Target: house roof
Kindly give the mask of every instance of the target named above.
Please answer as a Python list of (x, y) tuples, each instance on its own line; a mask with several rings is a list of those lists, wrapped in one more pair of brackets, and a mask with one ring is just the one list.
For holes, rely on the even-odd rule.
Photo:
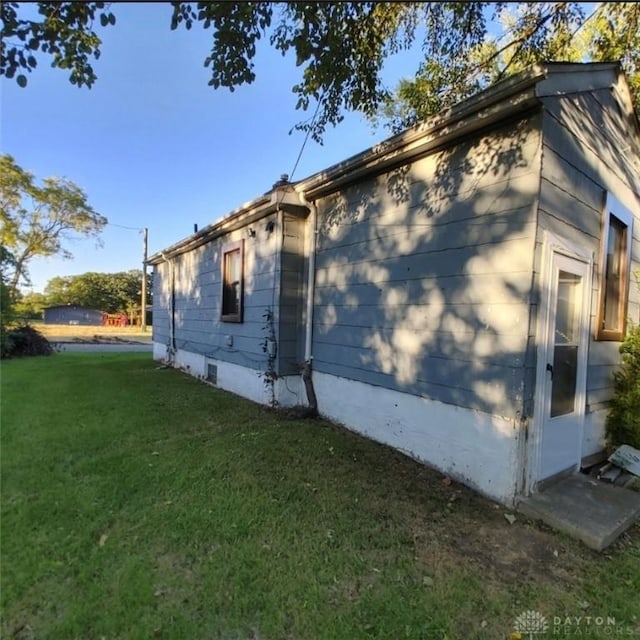
[[(524, 113), (538, 107), (542, 98), (612, 87), (616, 82), (626, 104), (631, 127), (635, 128), (636, 135), (640, 140), (640, 127), (634, 112), (628, 87), (618, 62), (605, 63), (555, 63), (535, 64), (440, 112), (411, 128), (330, 167), (292, 184), (291, 188), (305, 196), (307, 200), (314, 200), (368, 175), (382, 172), (443, 146), (464, 135), (495, 124), (518, 113)], [(276, 211), (278, 207), (274, 189), (243, 205), (216, 222), (148, 258), (147, 264), (158, 264), (171, 257), (179, 255)]]

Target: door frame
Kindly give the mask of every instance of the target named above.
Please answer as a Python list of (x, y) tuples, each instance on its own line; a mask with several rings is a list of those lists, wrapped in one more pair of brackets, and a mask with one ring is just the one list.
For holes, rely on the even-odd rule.
[(591, 334), (590, 325), (593, 292), (592, 288), (593, 276), (594, 254), (554, 233), (544, 229), (542, 239), (539, 308), (536, 325), (536, 373), (534, 395), (534, 413), (525, 453), (524, 494), (535, 492), (539, 479), (542, 457), (542, 439), (544, 426), (545, 392), (547, 388), (546, 353), (550, 338), (550, 324), (552, 293), (554, 255), (558, 254), (586, 264), (583, 301), (580, 320), (581, 326), (580, 338), (585, 365), (579, 373), (579, 377), (576, 381), (577, 397), (582, 424), (576, 469), (578, 469), (581, 461), (582, 440), (584, 436), (584, 421), (586, 406), (586, 380), (588, 364), (589, 344)]

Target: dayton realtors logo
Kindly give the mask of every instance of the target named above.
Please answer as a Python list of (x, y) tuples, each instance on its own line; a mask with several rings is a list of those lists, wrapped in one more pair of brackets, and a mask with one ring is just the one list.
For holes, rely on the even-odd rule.
[(601, 636), (626, 636), (635, 635), (634, 629), (618, 625), (615, 618), (610, 616), (558, 616), (548, 617), (536, 610), (527, 610), (520, 614), (514, 621), (514, 630), (510, 636), (510, 640), (538, 640), (552, 636), (570, 636), (575, 635), (579, 636), (589, 633), (597, 632)]
[(528, 610), (519, 615), (514, 622), (514, 628), (517, 633), (516, 638), (520, 635), (521, 638), (528, 638), (528, 640), (534, 640), (534, 636), (545, 633), (549, 629), (549, 624), (545, 616), (538, 611)]

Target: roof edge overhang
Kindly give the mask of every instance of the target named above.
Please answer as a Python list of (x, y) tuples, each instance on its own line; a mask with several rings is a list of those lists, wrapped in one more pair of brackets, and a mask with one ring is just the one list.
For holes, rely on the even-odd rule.
[(455, 140), (540, 106), (544, 97), (586, 91), (608, 87), (623, 78), (621, 84), (625, 84), (620, 62), (573, 63), (569, 62), (549, 62), (535, 64), (448, 108), (417, 125), (363, 152), (297, 183), (296, 189), (304, 192), (307, 199), (313, 199), (327, 194), (370, 173), (378, 173), (426, 154), (438, 148), (447, 146)]
[[(403, 162), (414, 156), (428, 152), (431, 146), (440, 146), (472, 129), (476, 129), (503, 118), (505, 114), (504, 101), (506, 97), (521, 95), (520, 99), (506, 106), (511, 110), (528, 108), (536, 95), (531, 89), (544, 74), (544, 70), (537, 65), (516, 77), (510, 78), (440, 113), (421, 124), (323, 171), (317, 173), (295, 184), (296, 191), (305, 193), (305, 197), (313, 199), (337, 189), (346, 182), (352, 182), (369, 173), (380, 171), (390, 165)], [(149, 265), (155, 265), (207, 243), (214, 239), (249, 224), (278, 210), (270, 192), (236, 209), (219, 221), (149, 257), (145, 262)], [(475, 114), (484, 116), (469, 121), (469, 117)]]
[(292, 205), (286, 202), (279, 202), (269, 193), (240, 207), (218, 222), (203, 228), (199, 231), (167, 248), (155, 253), (146, 260), (147, 265), (156, 265), (203, 245), (211, 241), (255, 222), (269, 215), (282, 210), (289, 211), (297, 215), (308, 212), (306, 207)]
[(216, 223), (204, 227), (197, 232), (178, 242), (162, 250), (155, 253), (146, 260), (146, 264), (151, 265), (159, 264), (168, 259), (200, 246), (220, 236), (230, 232), (247, 223), (268, 215), (271, 201), (270, 194), (266, 194), (249, 202), (235, 210)]
[[(619, 63), (557, 63), (536, 64), (448, 108), (417, 125), (341, 162), (289, 186), (302, 193), (307, 200), (315, 200), (369, 175), (380, 173), (446, 146), (467, 135), (487, 128), (540, 107), (545, 96), (569, 93), (573, 90), (589, 90), (611, 81), (612, 74), (617, 76), (621, 73)], [(153, 255), (147, 260), (147, 264), (153, 265), (202, 245), (214, 239), (251, 223), (282, 208), (274, 195), (277, 190), (269, 192), (235, 210), (218, 222), (204, 228), (195, 234)], [(568, 74), (590, 72), (592, 83), (567, 87), (563, 82)]]
[(338, 164), (298, 182), (295, 189), (304, 192), (307, 199), (313, 199), (327, 194), (368, 174), (377, 173), (426, 154), (435, 149), (449, 144), (454, 140), (474, 131), (488, 127), (516, 113), (527, 111), (539, 104), (534, 85), (546, 76), (546, 66), (534, 65), (518, 75), (509, 78), (439, 113), (420, 124)]

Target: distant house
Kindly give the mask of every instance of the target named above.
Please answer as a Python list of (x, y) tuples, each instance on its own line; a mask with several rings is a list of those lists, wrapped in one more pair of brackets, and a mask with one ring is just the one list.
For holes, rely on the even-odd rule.
[(260, 402), (287, 405), (316, 403), (320, 413), (372, 438), (391, 445), (506, 504), (539, 489), (543, 482), (576, 470), (603, 447), (603, 425), (627, 318), (639, 319), (640, 295), (629, 274), (640, 267), (640, 131), (625, 77), (617, 64), (557, 64), (534, 66), (368, 150), (294, 184), (281, 180), (267, 193), (149, 259), (154, 268), (154, 357), (190, 371), (218, 386)]
[(44, 308), (44, 324), (82, 325), (97, 326), (102, 325), (103, 321), (103, 312), (76, 305), (59, 305)]

